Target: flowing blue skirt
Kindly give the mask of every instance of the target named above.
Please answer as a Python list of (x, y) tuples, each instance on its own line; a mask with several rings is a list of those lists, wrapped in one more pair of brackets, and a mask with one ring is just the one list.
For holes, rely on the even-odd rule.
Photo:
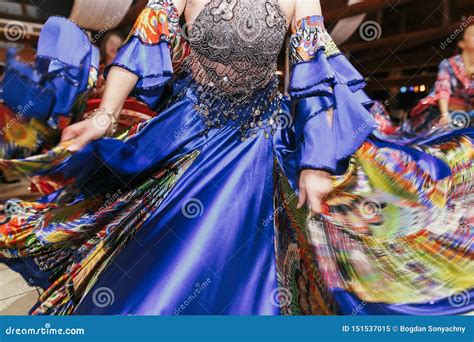
[[(128, 143), (137, 142), (135, 155), (142, 157), (141, 151), (146, 150), (150, 157), (187, 154), (197, 151), (198, 156), (125, 248), (100, 278), (95, 288), (107, 288), (115, 295), (115, 301), (111, 306), (100, 307), (95, 304), (98, 294), (91, 290), (75, 312), (81, 314), (210, 314), (214, 315), (235, 314), (277, 314), (279, 309), (272, 299), (272, 293), (277, 286), (276, 279), (273, 226), (265, 223), (273, 216), (273, 141), (262, 136), (242, 143), (235, 128), (225, 127), (216, 131), (208, 139), (195, 135), (202, 127), (191, 101), (185, 100), (162, 113)], [(179, 130), (184, 123), (186, 130)]]

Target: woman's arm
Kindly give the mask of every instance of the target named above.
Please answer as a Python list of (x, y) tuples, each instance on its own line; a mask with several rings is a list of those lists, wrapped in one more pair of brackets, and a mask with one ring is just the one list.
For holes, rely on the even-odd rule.
[(104, 136), (113, 122), (108, 113), (113, 113), (114, 117), (117, 118), (125, 101), (137, 82), (138, 78), (136, 75), (122, 68), (113, 66), (110, 70), (105, 84), (105, 88), (100, 107), (103, 111), (98, 113), (94, 120), (85, 120), (67, 127), (63, 131), (61, 138), (61, 143), (72, 139), (76, 139), (67, 149), (74, 152), (80, 149), (89, 142)]
[(322, 15), (321, 5), (319, 0), (295, 0), (295, 12), (294, 10), (296, 20), (306, 16), (317, 15)]
[(450, 118), (449, 111), (449, 100), (447, 99), (441, 98), (438, 103), (441, 116), (440, 119), (439, 123), (442, 125), (448, 125), (449, 123)]
[(114, 112), (117, 117), (126, 99), (134, 87), (138, 80), (138, 76), (122, 68), (113, 65), (109, 71), (100, 107), (108, 110)]
[[(332, 183), (330, 175), (326, 170), (303, 169), (300, 173), (299, 178), (299, 194), (298, 209), (306, 203), (312, 214), (313, 215), (320, 213), (324, 197), (332, 191)], [(320, 2), (319, 0), (296, 0), (294, 15), (296, 21), (304, 17), (314, 15), (321, 15), (322, 13)], [(329, 110), (327, 119), (332, 121), (332, 111)]]
[(293, 120), (296, 138), (299, 144), (296, 157), (299, 174), (299, 208), (305, 203), (311, 208), (312, 214), (320, 213), (324, 198), (332, 191), (331, 175), (341, 174), (347, 166), (348, 158), (360, 147), (376, 126), (375, 122), (368, 109), (373, 103), (363, 90), (365, 82), (363, 77), (340, 51), (325, 27), (319, 1), (296, 0), (295, 20), (292, 26), (289, 48), (291, 71), (289, 89), (294, 113)]
[[(159, 87), (171, 79), (172, 70), (171, 63), (171, 52), (177, 30), (179, 30), (178, 23), (179, 15), (184, 11), (186, 0), (149, 0), (147, 6), (141, 13), (135, 24), (129, 37), (117, 56), (118, 62), (109, 69), (104, 92), (99, 109), (94, 116), (94, 120), (86, 120), (70, 126), (63, 130), (61, 142), (74, 139), (73, 143), (67, 148), (72, 151), (77, 151), (89, 142), (105, 135), (115, 120), (110, 116), (117, 118), (126, 99), (135, 88), (145, 87), (150, 88), (156, 88), (156, 93), (160, 94)], [(162, 20), (168, 17), (170, 22)], [(146, 85), (139, 83), (147, 81)], [(151, 59), (156, 57), (156, 61)]]
[(444, 60), (440, 63), (437, 78), (435, 85), (435, 90), (439, 98), (438, 104), (441, 115), (440, 120), (440, 124), (447, 125), (449, 122), (449, 99), (452, 93), (451, 86), (449, 67), (449, 60)]

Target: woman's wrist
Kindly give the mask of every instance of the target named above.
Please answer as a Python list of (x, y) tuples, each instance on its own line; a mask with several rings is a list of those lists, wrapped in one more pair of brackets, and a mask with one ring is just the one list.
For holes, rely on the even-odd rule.
[(116, 111), (111, 110), (101, 107), (99, 107), (93, 111), (84, 118), (87, 120), (92, 120), (95, 126), (99, 129), (105, 130), (106, 135), (110, 136), (115, 133), (117, 125)]
[(300, 174), (304, 172), (306, 173), (310, 172), (313, 174), (324, 177), (329, 177), (333, 174), (333, 170), (332, 170), (322, 167), (303, 166), (299, 168), (299, 174), (302, 175)]

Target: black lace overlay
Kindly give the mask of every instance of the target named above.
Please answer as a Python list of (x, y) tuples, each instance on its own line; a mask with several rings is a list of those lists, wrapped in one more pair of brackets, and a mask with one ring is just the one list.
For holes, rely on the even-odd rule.
[(278, 115), (281, 96), (278, 92), (276, 72), (278, 55), (281, 49), (287, 29), (286, 17), (276, 0), (212, 0), (205, 6), (189, 29), (188, 36), (191, 52), (184, 62), (182, 68), (194, 81), (205, 89), (205, 93), (199, 95), (199, 102), (196, 107), (203, 115), (208, 128), (217, 127), (229, 121), (237, 121), (241, 124), (242, 140), (255, 135), (254, 128), (269, 128), (265, 133), (266, 138), (273, 133), (278, 119), (270, 115)]

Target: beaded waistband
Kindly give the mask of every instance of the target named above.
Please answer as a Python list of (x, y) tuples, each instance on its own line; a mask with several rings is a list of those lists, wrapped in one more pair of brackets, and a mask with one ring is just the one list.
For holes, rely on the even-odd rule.
[(173, 100), (179, 100), (186, 96), (195, 103), (194, 108), (199, 114), (205, 123), (206, 127), (200, 134), (205, 135), (213, 128), (219, 128), (225, 126), (230, 126), (234, 127), (240, 131), (240, 140), (244, 141), (249, 138), (253, 138), (257, 136), (257, 132), (262, 131), (265, 138), (270, 138), (276, 131), (279, 125), (280, 117), (282, 114), (281, 101), (283, 97), (278, 88), (278, 81), (276, 78), (265, 87), (255, 92), (255, 95), (242, 103), (237, 102), (229, 98), (219, 89), (211, 83), (203, 85), (197, 82), (187, 73), (183, 73), (174, 81)]

